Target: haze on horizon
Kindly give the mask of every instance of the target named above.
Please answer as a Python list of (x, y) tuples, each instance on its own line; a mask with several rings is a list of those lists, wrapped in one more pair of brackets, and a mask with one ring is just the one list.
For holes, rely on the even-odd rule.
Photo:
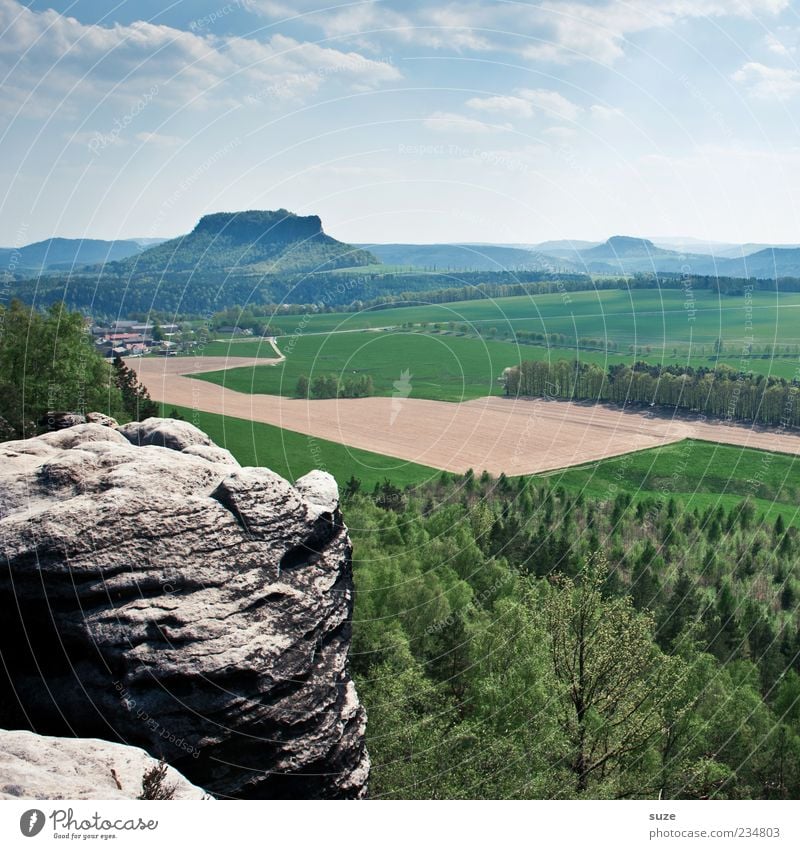
[(111, 8), (97, 0), (0, 0), (0, 77), (3, 81), (0, 245), (21, 245), (53, 236), (105, 238), (154, 237), (187, 233), (206, 212), (281, 208), (321, 216), (327, 233), (350, 242), (457, 242), (530, 243), (566, 238), (602, 241), (612, 235), (692, 237), (723, 242), (797, 243), (800, 230), (800, 151), (796, 108), (800, 99), (800, 20), (797, 0), (665, 0), (655, 6), (642, 0), (569, 0), (442, 3), (392, 0), (324, 4), (307, 0), (185, 0), (165, 8), (154, 0), (126, 0)]

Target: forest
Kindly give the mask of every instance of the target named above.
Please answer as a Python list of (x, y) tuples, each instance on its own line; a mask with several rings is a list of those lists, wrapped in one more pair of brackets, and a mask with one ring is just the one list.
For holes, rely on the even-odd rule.
[(93, 411), (106, 413), (122, 421), (156, 415), (158, 408), (132, 371), (118, 357), (112, 365), (95, 351), (81, 313), (68, 311), (63, 305), (55, 304), (43, 312), (32, 310), (18, 301), (12, 301), (8, 307), (0, 307), (0, 441), (33, 436), (47, 428), (42, 420), (49, 411), (67, 411), (82, 414)]
[(526, 361), (505, 371), (506, 394), (552, 398), (656, 406), (689, 411), (728, 421), (754, 422), (776, 427), (797, 426), (800, 422), (800, 409), (797, 403), (798, 381), (741, 371), (722, 364), (712, 368), (669, 365), (664, 366), (638, 362), (632, 365), (614, 364), (606, 370), (595, 364), (562, 360), (558, 361)]
[(798, 609), (800, 535), (780, 520), (768, 526), (746, 499), (733, 508), (682, 509), (680, 501), (658, 496), (635, 503), (627, 493), (593, 500), (541, 481), (468, 474), (447, 475), (420, 488), (401, 490), (387, 481), (364, 493), (355, 478), (345, 488), (344, 510), (354, 543), (354, 571), (357, 590), (352, 661), (360, 696), (367, 708), (372, 798), (542, 798), (791, 799), (800, 793), (800, 641)]

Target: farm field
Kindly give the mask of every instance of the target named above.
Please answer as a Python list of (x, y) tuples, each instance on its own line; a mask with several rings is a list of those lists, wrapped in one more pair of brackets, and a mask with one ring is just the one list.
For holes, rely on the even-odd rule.
[[(787, 525), (800, 526), (800, 478), (800, 457), (687, 439), (676, 443), (633, 452), (587, 465), (530, 476), (531, 482), (562, 486), (571, 493), (602, 500), (613, 500), (618, 493), (628, 493), (635, 503), (651, 499), (666, 500), (673, 498), (682, 509), (724, 508), (726, 512), (748, 497), (752, 503), (758, 520), (772, 526), (780, 514)], [(321, 468), (333, 474), (341, 488), (353, 476), (360, 480), (363, 488), (370, 489), (387, 479), (401, 487), (423, 484), (439, 475), (438, 470), (258, 422), (176, 406), (181, 415), (204, 431), (218, 444), (230, 450), (241, 464), (266, 466), (292, 482), (314, 468)], [(169, 413), (173, 406), (164, 404), (164, 414)]]
[[(294, 397), (299, 377), (334, 374), (341, 379), (355, 374), (372, 376), (376, 395), (391, 396), (395, 390), (394, 384), (407, 371), (410, 397), (449, 401), (461, 401), (502, 392), (498, 379), (504, 368), (519, 360), (516, 347), (506, 343), (451, 336), (438, 336), (409, 332), (354, 332), (278, 338), (278, 345), (287, 360), (278, 366), (251, 366), (204, 374), (202, 379), (242, 392)], [(271, 347), (259, 342), (241, 343), (216, 343), (204, 350), (217, 355), (228, 352), (230, 356), (272, 355)], [(546, 350), (531, 347), (530, 351), (546, 357)], [(593, 361), (602, 361), (603, 354), (592, 354)]]
[(302, 434), (264, 423), (167, 404), (162, 404), (162, 411), (166, 416), (174, 408), (187, 420), (208, 434), (214, 442), (230, 451), (243, 466), (266, 466), (292, 482), (313, 469), (321, 469), (332, 474), (342, 488), (352, 475), (358, 478), (366, 489), (388, 478), (397, 486), (421, 484), (440, 474), (438, 470)]
[(570, 492), (581, 493), (588, 498), (612, 500), (620, 493), (629, 493), (634, 502), (651, 498), (667, 500), (674, 498), (684, 509), (724, 507), (726, 511), (746, 497), (752, 501), (757, 516), (762, 516), (765, 523), (773, 524), (780, 514), (786, 523), (800, 527), (800, 457), (713, 443), (700, 440), (688, 439), (680, 442), (604, 460), (589, 465), (556, 471), (543, 476), (534, 476), (531, 480), (546, 480), (555, 486), (561, 485)]
[(424, 323), (465, 323), (508, 330), (566, 334), (570, 336), (607, 337), (623, 344), (649, 345), (667, 350), (676, 345), (712, 345), (718, 337), (731, 346), (737, 355), (741, 352), (741, 343), (752, 334), (755, 345), (800, 344), (800, 292), (782, 294), (755, 292), (750, 300), (742, 296), (726, 296), (703, 290), (693, 291), (690, 301), (682, 290), (609, 290), (488, 299), (385, 309), (369, 309), (356, 313), (332, 313), (312, 315), (275, 315), (274, 322), (286, 334), (336, 331)]
[[(299, 375), (336, 374), (342, 378), (354, 372), (371, 375), (377, 395), (391, 395), (403, 370), (413, 374), (412, 397), (457, 401), (502, 393), (497, 378), (505, 367), (526, 360), (578, 359), (605, 367), (638, 360), (710, 368), (718, 364), (790, 380), (797, 377), (800, 360), (800, 293), (779, 296), (756, 293), (749, 307), (743, 297), (721, 297), (705, 291), (695, 293), (695, 322), (689, 322), (684, 292), (666, 291), (571, 293), (567, 304), (560, 294), (365, 311), (357, 314), (325, 314), (276, 318), (284, 330), (294, 327), (298, 333), (277, 340), (288, 361), (277, 369), (252, 369), (207, 375), (205, 379), (245, 392), (294, 396)], [(617, 351), (587, 350), (564, 345), (520, 344), (502, 335), (521, 332), (558, 334), (571, 338), (609, 339), (617, 343)], [(262, 356), (273, 353), (262, 339), (209, 342), (202, 351), (209, 356)], [(447, 330), (451, 321), (471, 328), (465, 336)], [(362, 329), (404, 326), (403, 330), (366, 333), (353, 332)], [(743, 354), (744, 339), (752, 334), (753, 353)], [(490, 328), (497, 328), (497, 338), (485, 338)], [(722, 353), (715, 354), (716, 339), (722, 339)], [(438, 322), (441, 332), (432, 330)]]
[(288, 399), (275, 395), (253, 395), (192, 377), (226, 361), (145, 358), (128, 361), (156, 401), (265, 423), (422, 465), (462, 473), (470, 468), (495, 474), (522, 475), (575, 466), (689, 438), (800, 455), (800, 434), (757, 429), (690, 418), (670, 418), (647, 411), (561, 401), (485, 397), (457, 404), (403, 396), (320, 400)]

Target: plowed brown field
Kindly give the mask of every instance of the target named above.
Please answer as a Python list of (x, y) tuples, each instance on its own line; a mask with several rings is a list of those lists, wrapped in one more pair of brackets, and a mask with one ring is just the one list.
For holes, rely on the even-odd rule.
[(176, 358), (127, 360), (156, 400), (214, 413), (263, 422), (331, 441), (454, 472), (487, 470), (493, 474), (519, 475), (568, 467), (691, 438), (800, 455), (800, 435), (719, 423), (666, 418), (602, 406), (536, 399), (525, 400), (489, 397), (458, 404), (420, 399), (379, 397), (313, 401), (240, 393), (187, 375), (257, 364), (275, 364), (281, 360), (218, 357)]

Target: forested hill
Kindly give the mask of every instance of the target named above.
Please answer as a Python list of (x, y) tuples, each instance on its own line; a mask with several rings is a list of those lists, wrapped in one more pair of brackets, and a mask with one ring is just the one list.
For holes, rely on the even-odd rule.
[(219, 270), (258, 273), (273, 273), (291, 271), (316, 271), (337, 268), (374, 264), (378, 261), (371, 253), (339, 241), (325, 234), (319, 216), (298, 216), (283, 209), (275, 211), (250, 211), (234, 213), (217, 213), (203, 216), (191, 233), (162, 243), (134, 257), (107, 265), (106, 270), (112, 274), (126, 275)]
[[(361, 277), (363, 267), (378, 265), (378, 260), (369, 252), (339, 241), (324, 233), (319, 216), (297, 216), (283, 209), (275, 211), (253, 211), (205, 215), (189, 234), (160, 243), (135, 256), (58, 275), (18, 280), (11, 285), (9, 296), (40, 307), (62, 302), (72, 309), (92, 314), (97, 320), (153, 310), (167, 314), (201, 314), (239, 304), (279, 303), (288, 300), (294, 303), (310, 303), (333, 297), (343, 278), (339, 269), (353, 269), (353, 274)], [(372, 296), (370, 286), (361, 288)]]

